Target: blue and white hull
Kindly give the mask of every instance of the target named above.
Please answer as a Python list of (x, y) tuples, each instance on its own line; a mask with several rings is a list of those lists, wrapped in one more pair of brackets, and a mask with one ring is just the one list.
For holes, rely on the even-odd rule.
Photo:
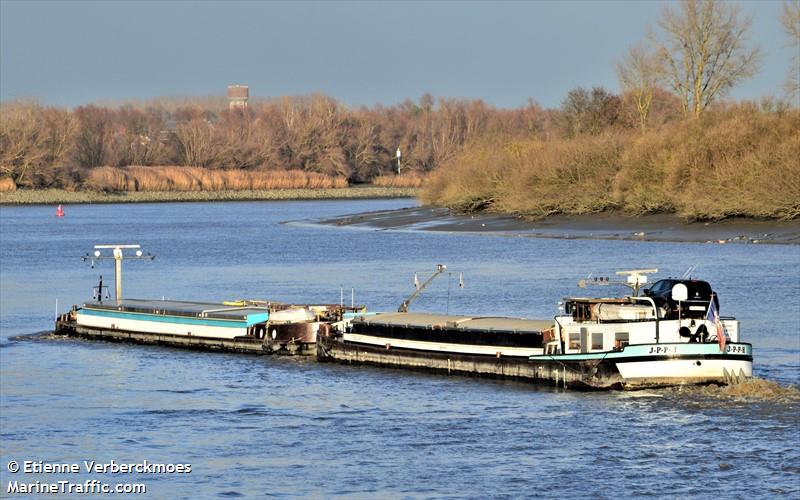
[(669, 343), (629, 345), (618, 351), (530, 356), (529, 361), (538, 367), (563, 367), (561, 380), (575, 384), (596, 388), (617, 387), (625, 389), (700, 384), (728, 384), (752, 377), (752, 345), (745, 343), (729, 343), (723, 350), (715, 343)]
[(79, 327), (113, 331), (139, 332), (153, 334), (222, 339), (231, 339), (248, 336), (258, 338), (264, 336), (269, 313), (266, 308), (248, 307), (232, 307), (221, 304), (171, 301), (149, 301), (129, 299), (116, 304), (87, 303), (75, 311), (75, 324)]
[(249, 325), (244, 321), (188, 318), (164, 315), (160, 316), (142, 314), (98, 312), (90, 309), (80, 309), (76, 315), (78, 326), (91, 327), (109, 330), (120, 330), (145, 333), (230, 339), (247, 335)]
[[(631, 354), (630, 358), (612, 358), (626, 386), (657, 385), (670, 385), (704, 383), (729, 383), (733, 379), (737, 380), (752, 377), (752, 348), (750, 344), (727, 344), (723, 353), (715, 342), (711, 344), (681, 344), (646, 346), (644, 355)], [(658, 353), (659, 348), (669, 352), (661, 355), (650, 352)], [(625, 349), (640, 348), (644, 346), (629, 346)]]

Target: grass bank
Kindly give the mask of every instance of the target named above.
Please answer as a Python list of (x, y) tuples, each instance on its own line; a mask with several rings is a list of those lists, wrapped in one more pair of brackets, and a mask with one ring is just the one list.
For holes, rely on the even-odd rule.
[(6, 192), (0, 192), (0, 204), (11, 205), (55, 204), (163, 202), (243, 201), (317, 200), (322, 199), (356, 199), (416, 197), (419, 191), (415, 188), (406, 188), (371, 186), (357, 186), (341, 188), (239, 190), (201, 191), (137, 191), (113, 193), (107, 193), (96, 191), (68, 191), (57, 189), (40, 189), (36, 190), (22, 189)]

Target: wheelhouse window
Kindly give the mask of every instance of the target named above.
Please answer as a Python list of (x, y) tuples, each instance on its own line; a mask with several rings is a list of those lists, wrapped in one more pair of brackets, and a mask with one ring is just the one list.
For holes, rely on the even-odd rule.
[(603, 350), (603, 334), (599, 332), (596, 332), (592, 333), (592, 338), (591, 349), (594, 350)]
[(585, 302), (567, 301), (565, 304), (565, 314), (571, 315), (576, 321), (594, 321), (595, 319), (592, 311), (593, 303), (591, 302)]
[(570, 350), (579, 349), (581, 348), (580, 335), (579, 333), (570, 333), (569, 336), (569, 348)]
[(614, 345), (615, 349), (621, 349), (629, 344), (629, 332), (616, 332), (615, 335), (615, 341)]

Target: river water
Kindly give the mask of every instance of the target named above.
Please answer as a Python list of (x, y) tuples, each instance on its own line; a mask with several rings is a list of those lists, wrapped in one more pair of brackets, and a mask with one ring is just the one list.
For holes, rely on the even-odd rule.
[[(316, 363), (311, 360), (186, 351), (177, 349), (72, 340), (19, 339), (20, 335), (52, 329), (54, 314), (88, 298), (101, 273), (111, 285), (114, 264), (102, 261), (93, 269), (78, 258), (100, 243), (138, 243), (158, 257), (153, 261), (124, 262), (124, 296), (214, 301), (245, 298), (303, 302), (340, 302), (340, 292), (373, 310), (393, 310), (413, 288), (413, 272), (433, 270), (438, 262), (464, 274), (465, 289), (457, 287), (458, 275), (440, 278), (411, 310), (551, 318), (561, 297), (578, 293), (577, 279), (623, 269), (659, 267), (661, 276), (681, 275), (690, 264), (718, 290), (722, 314), (739, 317), (745, 341), (754, 343), (755, 375), (786, 387), (800, 383), (800, 246), (545, 239), (328, 227), (300, 222), (359, 212), (414, 206), (414, 200), (87, 205), (66, 207), (66, 217), (59, 219), (51, 207), (0, 207), (0, 496), (6, 496), (9, 481), (100, 480), (107, 483), (142, 482), (152, 498), (191, 498), (289, 496), (380, 498), (431, 497), (629, 497), (800, 497), (800, 414), (797, 397), (733, 397), (720, 390), (668, 390), (622, 393), (581, 393), (518, 383)], [(6, 465), (11, 461), (80, 462), (191, 463), (190, 474), (10, 474)]]

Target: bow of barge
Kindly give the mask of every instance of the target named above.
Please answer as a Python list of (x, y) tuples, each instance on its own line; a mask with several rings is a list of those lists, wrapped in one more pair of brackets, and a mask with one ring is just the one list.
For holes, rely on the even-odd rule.
[(337, 305), (294, 305), (257, 301), (240, 301), (236, 303), (217, 303), (163, 300), (124, 299), (116, 301), (93, 301), (85, 303), (60, 316), (56, 322), (55, 334), (101, 340), (124, 341), (139, 343), (263, 354), (277, 353), (314, 355), (317, 333), (327, 329), (330, 323), (340, 321), (348, 308)]

